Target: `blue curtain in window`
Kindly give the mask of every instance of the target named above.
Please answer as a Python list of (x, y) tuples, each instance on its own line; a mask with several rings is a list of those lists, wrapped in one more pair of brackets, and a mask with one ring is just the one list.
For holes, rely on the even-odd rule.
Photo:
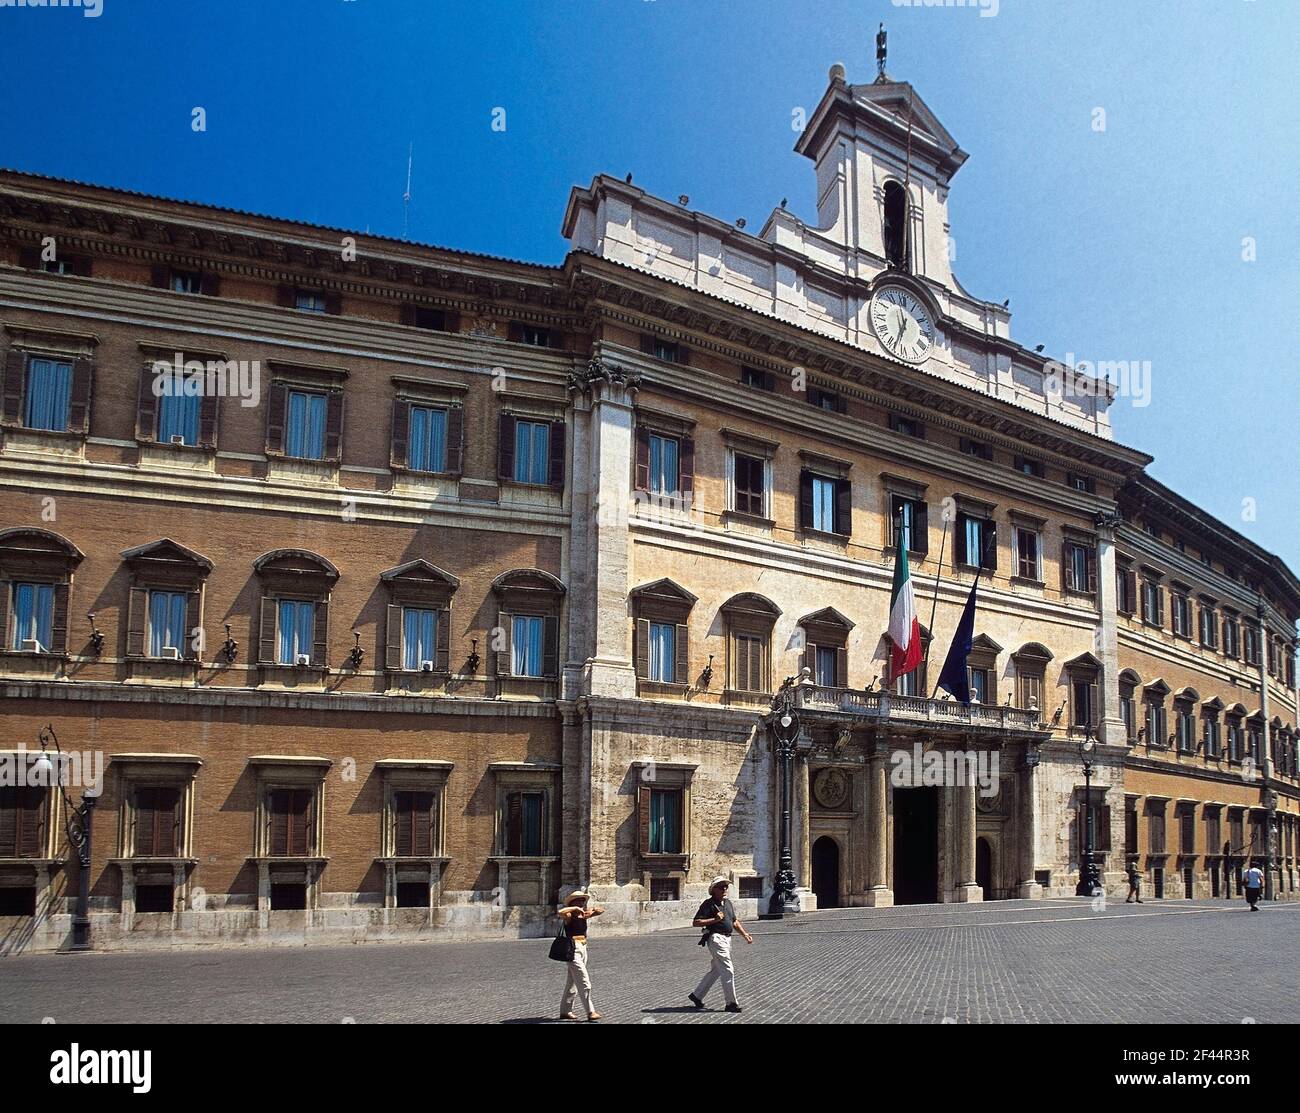
[(196, 393), (183, 392), (164, 394), (160, 399), (158, 440), (168, 444), (173, 436), (181, 436), (185, 445), (196, 445), (198, 440), (198, 432), (200, 396)]
[(650, 625), (649, 666), (649, 680), (671, 684), (675, 679), (675, 626), (655, 623)]
[(518, 676), (542, 676), (543, 639), (543, 621), (542, 617), (526, 616), (515, 616), (512, 625), (512, 674)]
[(813, 528), (826, 532), (833, 532), (834, 526), (835, 494), (835, 484), (830, 480), (813, 476)]
[(412, 406), (410, 412), (409, 447), (409, 466), (416, 471), (443, 472), (446, 467), (446, 411), (422, 406)]
[(324, 395), (299, 392), (289, 393), (285, 447), (286, 456), (309, 459), (322, 459), (324, 454), (324, 434), (326, 414), (326, 399)]
[(25, 424), (29, 428), (46, 430), (65, 431), (68, 425), (71, 379), (71, 364), (46, 360), (32, 360), (28, 373)]
[(680, 821), (680, 797), (677, 793), (653, 790), (651, 794), (650, 809), (650, 853), (680, 853), (678, 842), (678, 834)]
[(527, 793), (522, 796), (521, 804), (522, 810), (522, 825), (521, 854), (528, 856), (540, 856), (543, 852), (542, 838), (543, 826), (542, 806), (543, 798), (539, 793)]
[(678, 455), (679, 447), (677, 441), (653, 435), (650, 439), (650, 490), (655, 493), (672, 494), (679, 490), (678, 470)]
[(296, 664), (297, 654), (311, 655), (314, 641), (315, 607), (314, 602), (282, 600), (279, 605), (280, 628), (279, 633), (279, 662), (283, 664)]
[(548, 468), (549, 425), (543, 423), (519, 421), (516, 425), (516, 444), (515, 481), (541, 484), (547, 482)]
[(418, 671), (423, 661), (435, 661), (435, 629), (436, 611), (428, 609), (405, 608), (403, 612), (403, 646), (404, 650), (403, 667), (407, 670)]
[(44, 584), (20, 584), (15, 584), (14, 595), (15, 620), (12, 649), (21, 649), (24, 641), (35, 640), (43, 650), (48, 650), (52, 642), (53, 585)]
[(983, 550), (982, 533), (982, 522), (975, 519), (967, 519), (965, 530), (965, 543), (966, 547), (965, 560), (966, 564), (979, 567), (982, 563)]
[(910, 551), (913, 550), (912, 538), (913, 526), (913, 505), (909, 502), (901, 502), (899, 506), (900, 512), (900, 538), (903, 547)]
[(816, 660), (817, 668), (816, 683), (822, 686), (832, 687), (836, 686), (836, 652), (834, 647), (822, 647), (818, 646)]
[(174, 647), (183, 652), (185, 644), (186, 597), (183, 593), (163, 592), (156, 591), (149, 594), (149, 656), (162, 657), (164, 647)]

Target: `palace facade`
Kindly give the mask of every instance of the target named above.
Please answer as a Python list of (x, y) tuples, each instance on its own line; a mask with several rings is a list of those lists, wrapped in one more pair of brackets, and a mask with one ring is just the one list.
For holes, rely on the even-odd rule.
[[(1267, 863), (1272, 896), (1293, 897), (1300, 880), (1295, 653), (1300, 584), (1282, 562), (1147, 475), (1151, 457), (1112, 438), (1113, 386), (1071, 375), (1010, 339), (1008, 309), (965, 292), (949, 267), (947, 193), (966, 155), (907, 83), (849, 84), (838, 65), (796, 148), (816, 168), (817, 220), (777, 208), (757, 235), (606, 176), (572, 192), (562, 226), (572, 250), (553, 268), (12, 172), (0, 173), (0, 724), (0, 951), (55, 949), (68, 943), (80, 877), (66, 822), (98, 770), (89, 876), (92, 939), (100, 947), (540, 933), (565, 890), (589, 883), (621, 931), (683, 923), (713, 875), (728, 874), (750, 916), (770, 899), (780, 867), (782, 817), (772, 695), (784, 688), (799, 716), (791, 789), (793, 868), (803, 908), (1073, 894), (1089, 842), (1107, 892), (1119, 894), (1134, 862), (1158, 898), (1234, 896), (1251, 858)], [(888, 676), (890, 584), (900, 546), (909, 558), (928, 656), (915, 675)], [(970, 706), (934, 696), (948, 641), (978, 579)], [(38, 776), (39, 732), (52, 725), (67, 764), (66, 795)]]

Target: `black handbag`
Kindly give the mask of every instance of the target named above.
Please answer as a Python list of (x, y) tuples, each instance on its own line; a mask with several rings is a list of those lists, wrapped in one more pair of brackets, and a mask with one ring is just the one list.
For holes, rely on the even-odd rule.
[(559, 929), (550, 946), (548, 957), (553, 960), (567, 963), (573, 960), (575, 952), (575, 943), (567, 934), (565, 925), (562, 921)]

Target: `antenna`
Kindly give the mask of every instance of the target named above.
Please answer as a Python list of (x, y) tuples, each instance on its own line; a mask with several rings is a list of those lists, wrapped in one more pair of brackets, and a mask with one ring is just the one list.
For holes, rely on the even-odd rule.
[(403, 240), (408, 239), (409, 217), (409, 208), (411, 197), (411, 184), (413, 157), (413, 141), (408, 148), (408, 167), (406, 187), (403, 197), (404, 209)]

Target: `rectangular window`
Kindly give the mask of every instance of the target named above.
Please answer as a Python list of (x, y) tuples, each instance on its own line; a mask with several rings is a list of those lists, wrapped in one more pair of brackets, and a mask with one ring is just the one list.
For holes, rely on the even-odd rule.
[(175, 443), (193, 446), (198, 444), (200, 408), (201, 398), (199, 394), (180, 389), (168, 391), (158, 398), (158, 441), (164, 444)]
[(544, 855), (544, 807), (545, 793), (538, 791), (522, 791), (509, 794), (507, 798), (506, 833), (506, 854), (513, 856), (534, 857)]
[(734, 485), (735, 511), (759, 517), (765, 517), (765, 485), (766, 461), (761, 458), (735, 453), (733, 458), (734, 462)]
[(1218, 757), (1220, 753), (1220, 747), (1221, 737), (1219, 720), (1212, 715), (1208, 715), (1204, 720), (1204, 739), (1207, 756)]
[(961, 437), (959, 443), (960, 451), (964, 454), (987, 461), (993, 461), (994, 455), (991, 446), (969, 438)]
[(826, 687), (837, 687), (839, 683), (837, 664), (838, 651), (835, 647), (818, 646), (816, 653), (816, 672), (815, 681), (818, 685)]
[(1015, 469), (1025, 475), (1040, 478), (1043, 476), (1043, 465), (1038, 461), (1024, 457), (1015, 457), (1014, 464)]
[(1136, 739), (1136, 703), (1131, 691), (1121, 691), (1120, 705), (1122, 718), (1125, 728), (1125, 738), (1130, 741)]
[(142, 787), (135, 789), (135, 824), (134, 855), (140, 857), (170, 857), (178, 854), (178, 813), (181, 793), (178, 787)]
[(1195, 743), (1194, 717), (1190, 706), (1185, 704), (1179, 704), (1176, 713), (1176, 734), (1178, 751), (1184, 753), (1190, 753), (1194, 751)]
[(171, 288), (173, 292), (188, 294), (201, 294), (201, 275), (196, 272), (173, 271), (171, 273)]
[(676, 626), (668, 623), (650, 623), (649, 628), (648, 679), (655, 682), (676, 683)]
[(889, 422), (889, 428), (894, 432), (919, 439), (924, 439), (924, 426), (918, 421), (898, 415), (890, 415)]
[(1132, 615), (1136, 609), (1136, 577), (1129, 566), (1117, 564), (1117, 609), (1121, 614)]
[(324, 394), (292, 390), (288, 392), (285, 437), (285, 455), (295, 458), (319, 460), (324, 458), (327, 399)]
[(1067, 478), (1067, 485), (1073, 490), (1085, 493), (1095, 494), (1095, 481), (1090, 477), (1072, 473)]
[(681, 353), (678, 344), (654, 337), (650, 345), (650, 353), (655, 358), (665, 362), (676, 363), (681, 362)]
[(148, 611), (149, 656), (159, 658), (165, 657), (176, 658), (185, 656), (187, 633), (185, 628), (188, 597), (184, 592), (150, 591)]
[(394, 851), (397, 857), (428, 857), (435, 853), (435, 794), (431, 791), (398, 791), (393, 794), (393, 809), (395, 829)]
[(775, 386), (774, 377), (767, 371), (750, 367), (742, 367), (741, 374), (741, 384), (749, 387), (766, 391), (773, 391)]
[(278, 605), (279, 632), (277, 661), (281, 664), (296, 665), (300, 656), (310, 660), (313, 648), (316, 607), (316, 602), (309, 601), (280, 600)]
[(72, 367), (70, 363), (45, 359), (30, 359), (26, 387), (24, 425), (30, 429), (57, 431), (68, 431), (69, 423), (72, 377)]
[(1081, 728), (1093, 725), (1093, 707), (1094, 687), (1091, 679), (1074, 679), (1072, 683), (1072, 725)]
[(14, 620), (12, 649), (42, 652), (48, 652), (52, 645), (54, 598), (54, 584), (15, 583), (13, 589)]
[(446, 312), (440, 310), (417, 306), (413, 308), (409, 319), (414, 326), (419, 328), (438, 331), (449, 331), (448, 327), (449, 323)]
[(295, 290), (295, 308), (301, 311), (323, 314), (327, 312), (325, 295), (321, 292), (304, 290)]
[(46, 811), (46, 788), (31, 786), (0, 786), (0, 858), (28, 858), (44, 856), (44, 819)]
[(890, 499), (891, 510), (890, 527), (890, 544), (895, 547), (899, 545), (900, 536), (909, 553), (924, 555), (928, 552), (928, 522), (926, 505), (918, 500), (908, 498), (898, 495), (892, 495)]
[(679, 443), (677, 439), (651, 433), (649, 437), (649, 489), (652, 493), (668, 495), (678, 493), (680, 489), (679, 472)]
[(964, 567), (981, 568), (991, 570), (996, 569), (996, 524), (991, 520), (967, 514), (958, 514), (958, 563)]
[(1016, 536), (1018, 573), (1021, 578), (1041, 582), (1040, 537), (1036, 531), (1022, 527), (1016, 527)]
[(413, 470), (425, 472), (446, 472), (447, 432), (447, 411), (443, 409), (411, 404), (409, 412), (408, 466)]
[(551, 332), (547, 329), (526, 324), (519, 326), (517, 335), (518, 341), (527, 345), (546, 348), (551, 346)]
[(312, 853), (311, 820), (313, 792), (309, 789), (273, 789), (269, 794), (269, 811), (270, 829), (269, 848), (272, 857), (303, 857)]
[(1166, 853), (1165, 828), (1165, 817), (1162, 805), (1151, 804), (1149, 814), (1149, 854), (1162, 854)]
[(1163, 625), (1163, 596), (1160, 584), (1154, 580), (1147, 579), (1143, 581), (1142, 604), (1142, 617), (1144, 622), (1158, 626)]
[(682, 791), (675, 789), (664, 789), (652, 788), (650, 794), (649, 852), (661, 854), (679, 854), (683, 853), (682, 822)]
[(1043, 675), (1038, 672), (1018, 671), (1017, 675), (1018, 695), (1018, 707), (1025, 709), (1042, 709), (1042, 695)]
[(1093, 552), (1088, 546), (1073, 542), (1066, 542), (1065, 548), (1066, 589), (1078, 592), (1090, 592), (1096, 589), (1093, 580)]
[(512, 637), (511, 644), (512, 654), (511, 671), (512, 675), (522, 677), (539, 677), (543, 675), (544, 620), (541, 616), (523, 616), (517, 615), (512, 618)]
[(403, 669), (410, 671), (421, 671), (426, 661), (431, 665), (436, 661), (436, 636), (438, 613), (435, 609), (413, 608), (403, 608)]
[(1212, 607), (1203, 604), (1199, 611), (1199, 630), (1201, 645), (1210, 648), (1215, 648), (1217, 643), (1216, 635), (1217, 629), (1216, 614)]
[(989, 703), (990, 670), (979, 668), (969, 668), (969, 683), (972, 700), (977, 701), (981, 704)]
[(1171, 609), (1172, 629), (1175, 636), (1191, 637), (1190, 600), (1184, 595), (1171, 592)]
[(768, 650), (767, 639), (760, 636), (739, 634), (734, 637), (734, 663), (732, 687), (739, 691), (761, 692), (768, 690), (766, 677)]
[(549, 480), (549, 451), (550, 423), (519, 420), (515, 424), (515, 449), (514, 478), (517, 483), (546, 484)]
[(839, 394), (819, 388), (814, 387), (809, 389), (808, 398), (809, 403), (815, 407), (824, 411), (842, 414), (847, 413), (847, 405), (844, 398)]
[(812, 487), (812, 528), (829, 533), (837, 532), (836, 525), (836, 495), (837, 485), (835, 480), (815, 475), (811, 477)]

